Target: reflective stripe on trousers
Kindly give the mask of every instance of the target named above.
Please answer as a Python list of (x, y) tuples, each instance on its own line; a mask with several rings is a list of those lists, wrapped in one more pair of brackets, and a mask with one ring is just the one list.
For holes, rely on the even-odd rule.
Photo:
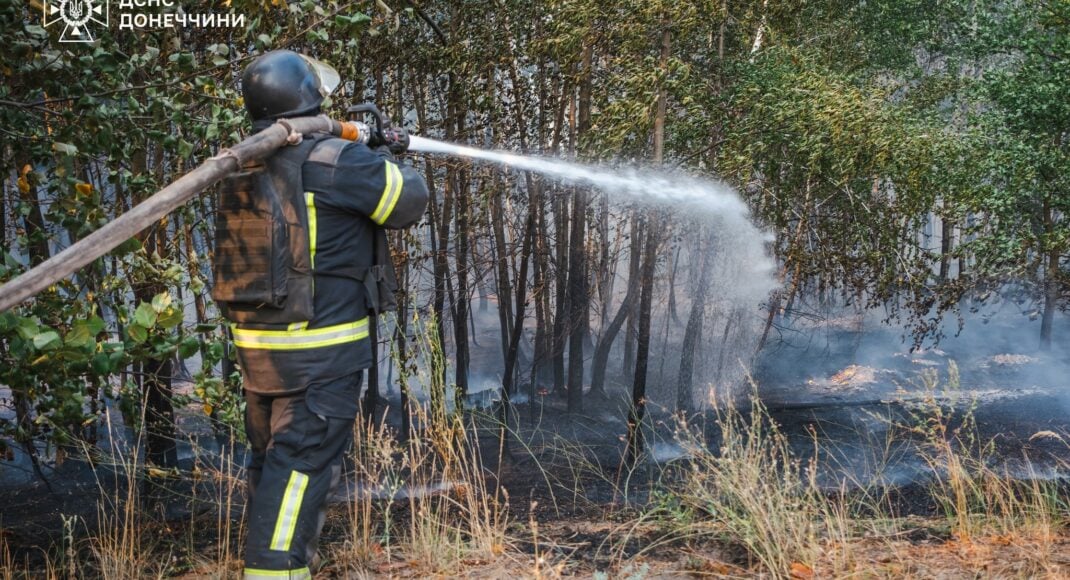
[(240, 348), (275, 350), (297, 350), (323, 347), (357, 341), (369, 337), (368, 317), (353, 322), (313, 329), (265, 330), (240, 329), (235, 324), (232, 328), (235, 344)]
[(243, 576), (245, 580), (277, 580), (281, 578), (296, 580), (308, 580), (313, 577), (308, 567), (304, 567), (299, 569), (287, 570), (269, 570), (245, 568), (243, 572)]
[(288, 551), (290, 547), (304, 495), (309, 479), (307, 475), (294, 471), (291, 474), (283, 496), (283, 500), (280, 506), (271, 542), (270, 549), (280, 551)]

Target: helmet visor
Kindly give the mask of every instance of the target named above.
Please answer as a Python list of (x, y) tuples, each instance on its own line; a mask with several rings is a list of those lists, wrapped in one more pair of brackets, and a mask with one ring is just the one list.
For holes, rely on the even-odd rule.
[(341, 79), (339, 73), (332, 67), (326, 63), (305, 55), (300, 56), (307, 62), (319, 81), (319, 91), (322, 97), (326, 98), (340, 85)]

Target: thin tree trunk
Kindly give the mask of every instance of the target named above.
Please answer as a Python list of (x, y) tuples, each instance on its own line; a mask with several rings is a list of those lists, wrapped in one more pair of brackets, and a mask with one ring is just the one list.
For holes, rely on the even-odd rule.
[[(794, 261), (794, 272), (791, 285), (786, 297), (786, 301), (792, 301), (798, 288), (801, 272), (801, 259), (797, 256), (802, 252), (801, 243), (806, 230), (810, 210), (811, 190), (811, 180), (808, 176), (806, 181), (805, 194), (801, 216), (795, 231), (779, 275), (779, 283), (784, 284), (789, 263)], [(757, 346), (755, 350), (755, 355), (761, 352), (767, 340), (777, 314), (786, 296), (782, 288), (770, 296), (765, 325)]]
[(679, 325), (680, 321), (677, 309), (675, 286), (681, 250), (678, 244), (675, 249), (672, 268), (669, 277), (669, 289), (668, 308), (669, 316), (675, 325)]
[[(429, 217), (431, 248), (433, 264), (434, 293), (432, 303), (432, 310), (436, 331), (436, 337), (443, 349), (445, 349), (444, 317), (447, 282), (449, 267), (447, 255), (452, 203), (447, 189), (443, 197), (441, 210), (436, 197), (435, 175), (431, 163), (425, 165), (425, 178), (431, 197), (429, 205)], [(424, 125), (427, 119), (425, 95), (417, 82), (417, 90), (413, 92), (417, 115), (420, 125)], [(446, 366), (442, 365), (437, 369), (440, 375), (436, 378), (439, 384), (446, 384)], [(447, 122), (446, 130), (448, 139), (453, 137), (452, 126)]]
[(495, 247), (493, 252), (497, 286), (499, 321), (503, 359), (506, 355), (507, 345), (512, 332), (512, 292), (508, 262), (509, 254), (505, 231), (505, 225), (506, 217), (503, 202), (504, 190), (507, 184), (503, 184), (502, 193), (493, 194), (490, 201), (491, 221)]
[(677, 385), (676, 411), (686, 413), (692, 411), (694, 402), (693, 385), (694, 366), (696, 350), (703, 334), (705, 308), (708, 280), (712, 250), (711, 246), (712, 236), (708, 236), (704, 249), (700, 241), (699, 247), (702, 257), (701, 272), (698, 279), (698, 285), (693, 298), (683, 341), (680, 366)]
[(464, 397), (468, 394), (469, 345), (468, 324), (470, 301), (468, 286), (469, 220), (468, 185), (467, 172), (459, 170), (456, 175), (456, 189), (455, 196), (457, 207), (456, 218), (457, 238), (455, 278), (457, 282), (456, 293), (453, 303), (455, 347), (456, 356), (455, 369), (457, 396)]
[[(609, 210), (608, 195), (600, 193), (598, 207), (599, 262), (598, 267), (598, 291), (601, 307), (599, 314), (599, 328), (604, 330), (608, 322), (612, 304), (616, 270), (614, 258), (618, 253), (611, 251), (610, 240)], [(620, 237), (616, 236), (617, 250), (619, 250)]]
[(522, 246), (519, 270), (517, 281), (516, 310), (513, 329), (509, 340), (503, 376), (502, 401), (499, 414), (500, 424), (499, 431), (500, 448), (504, 451), (508, 450), (507, 430), (510, 406), (510, 394), (515, 388), (515, 373), (520, 341), (523, 333), (526, 304), (527, 280), (528, 270), (535, 232), (535, 209), (534, 204), (529, 209)]
[(638, 277), (634, 283), (629, 283), (628, 292), (613, 319), (603, 333), (595, 349), (592, 364), (591, 393), (605, 396), (606, 393), (604, 387), (606, 371), (608, 366), (608, 360), (614, 340), (628, 318), (630, 312), (634, 310), (636, 299), (640, 293)]
[(939, 280), (943, 282), (947, 281), (949, 277), (950, 264), (954, 224), (950, 218), (946, 216), (941, 216), (941, 252), (939, 274)]
[(559, 395), (563, 393), (565, 388), (565, 364), (564, 360), (565, 340), (569, 327), (569, 314), (570, 306), (568, 288), (567, 239), (568, 225), (568, 207), (566, 198), (558, 193), (554, 202), (556, 245), (556, 306), (552, 337), (553, 355), (554, 392)]
[[(656, 223), (649, 223), (646, 229), (642, 273), (642, 283), (639, 310), (635, 379), (633, 385), (632, 407), (628, 422), (629, 432), (626, 465), (634, 466), (645, 447), (642, 427), (645, 414), (647, 369), (649, 360), (653, 284), (656, 267), (659, 229)], [(664, 86), (658, 88), (658, 99), (653, 138), (655, 165), (662, 165), (664, 157), (665, 124), (667, 109), (667, 98)], [(668, 20), (664, 19), (662, 24), (661, 47), (659, 65), (664, 74), (668, 74), (668, 63), (671, 47), (671, 33)]]
[[(1040, 335), (1040, 350), (1045, 351), (1050, 351), (1052, 347), (1052, 340), (1054, 317), (1060, 294), (1060, 283), (1059, 279), (1060, 263), (1060, 254), (1054, 241), (1049, 241), (1052, 245), (1047, 251), (1047, 262), (1045, 270), (1045, 296)], [(1054, 213), (1049, 200), (1045, 197), (1043, 211), (1044, 227), (1049, 239), (1052, 235), (1055, 229)]]
[(628, 421), (628, 446), (626, 465), (633, 467), (645, 447), (642, 425), (645, 416), (646, 396), (646, 385), (650, 346), (653, 282), (656, 266), (657, 236), (657, 226), (651, 222), (646, 228), (643, 262), (641, 277), (641, 289), (638, 318), (637, 348), (631, 410)]
[(588, 310), (584, 232), (586, 220), (586, 194), (576, 188), (572, 216), (569, 255), (569, 288), (570, 296), (568, 382), (568, 411), (572, 414), (583, 410), (582, 396), (584, 368), (583, 341), (587, 331)]
[[(643, 244), (642, 221), (637, 210), (632, 216), (629, 263), (629, 286), (639, 283), (642, 252)], [(636, 323), (635, 312), (635, 303), (627, 312), (627, 328), (625, 336), (624, 353), (622, 364), (621, 375), (628, 376), (634, 368), (635, 354)]]

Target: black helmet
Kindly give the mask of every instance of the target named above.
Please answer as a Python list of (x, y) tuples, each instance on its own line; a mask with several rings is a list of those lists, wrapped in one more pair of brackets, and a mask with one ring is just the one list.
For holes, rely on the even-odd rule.
[(336, 88), (339, 82), (338, 72), (326, 64), (289, 50), (278, 50), (269, 52), (258, 58), (245, 69), (242, 76), (242, 90), (246, 109), (254, 121), (293, 117), (317, 113), (324, 98)]

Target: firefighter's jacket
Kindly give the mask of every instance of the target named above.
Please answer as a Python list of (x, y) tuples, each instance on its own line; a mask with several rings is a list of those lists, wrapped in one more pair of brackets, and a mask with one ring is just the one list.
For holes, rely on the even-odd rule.
[[(232, 330), (247, 390), (261, 394), (279, 394), (304, 390), (313, 384), (352, 374), (373, 364), (369, 333), (371, 299), (364, 283), (344, 273), (373, 266), (376, 228), (400, 229), (416, 223), (424, 213), (429, 195), (425, 181), (415, 169), (397, 162), (387, 153), (373, 151), (363, 144), (320, 138), (301, 165), (303, 208), (307, 213), (309, 257), (313, 275), (313, 314), (309, 320), (283, 324), (234, 323)], [(299, 148), (285, 148), (275, 156), (296, 155)]]

